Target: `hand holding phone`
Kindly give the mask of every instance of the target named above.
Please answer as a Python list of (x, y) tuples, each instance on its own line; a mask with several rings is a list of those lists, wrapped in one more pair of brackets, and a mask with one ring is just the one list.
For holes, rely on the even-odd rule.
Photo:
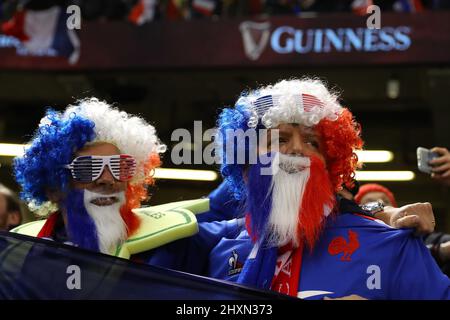
[(432, 166), (432, 173), (431, 177), (445, 184), (450, 186), (450, 152), (447, 148), (443, 147), (434, 147), (431, 151), (436, 153), (440, 156), (430, 161), (430, 165)]
[(432, 167), (429, 162), (433, 159), (438, 157), (440, 156), (439, 154), (428, 149), (422, 147), (418, 147), (417, 150), (417, 157), (418, 167), (419, 171), (430, 174), (432, 173)]

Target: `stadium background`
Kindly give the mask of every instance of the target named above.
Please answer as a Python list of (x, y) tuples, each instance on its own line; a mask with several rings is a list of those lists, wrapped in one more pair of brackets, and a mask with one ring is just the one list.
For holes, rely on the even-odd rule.
[[(170, 147), (162, 162), (165, 168), (186, 168), (218, 171), (217, 166), (199, 165), (174, 165), (170, 158), (171, 148), (178, 142), (171, 142), (171, 134), (175, 128), (185, 128), (192, 132), (195, 119), (203, 121), (203, 129), (212, 128), (220, 107), (232, 105), (242, 90), (268, 84), (284, 78), (307, 76), (318, 76), (342, 92), (342, 103), (350, 108), (362, 126), (366, 150), (390, 150), (394, 156), (392, 161), (383, 163), (365, 163), (363, 171), (414, 171), (414, 179), (409, 181), (376, 181), (391, 188), (400, 204), (429, 201), (433, 204), (439, 229), (450, 233), (450, 214), (449, 189), (435, 182), (417, 170), (416, 147), (450, 146), (450, 14), (448, 1), (172, 1), (110, 1), (90, 0), (86, 1), (0, 1), (2, 28), (0, 36), (0, 143), (24, 144), (28, 141), (48, 106), (60, 110), (77, 99), (92, 96), (114, 103), (126, 111), (139, 114), (157, 127), (160, 138)], [(276, 28), (287, 26), (307, 34), (307, 30), (333, 30), (337, 34), (341, 28), (351, 28), (357, 35), (360, 29), (366, 29), (367, 16), (360, 12), (369, 2), (381, 6), (381, 28), (389, 28), (408, 27), (410, 43), (406, 48), (383, 50), (365, 45), (339, 50), (335, 43), (327, 50), (321, 47), (306, 53), (277, 53), (270, 38), (256, 59), (245, 52), (242, 24), (249, 21), (269, 24), (265, 30), (250, 30), (256, 45), (266, 30), (272, 38)], [(69, 63), (67, 52), (54, 57), (24, 55), (19, 53), (16, 29), (4, 28), (21, 11), (44, 11), (56, 6), (64, 9), (73, 3), (81, 7), (82, 25), (76, 32), (80, 42), (80, 57), (75, 63)], [(212, 181), (159, 179), (150, 203), (155, 204), (205, 196), (221, 182), (219, 178)], [(0, 182), (18, 191), (11, 169), (12, 156), (0, 155)], [(290, 35), (288, 31), (278, 40), (285, 46)]]

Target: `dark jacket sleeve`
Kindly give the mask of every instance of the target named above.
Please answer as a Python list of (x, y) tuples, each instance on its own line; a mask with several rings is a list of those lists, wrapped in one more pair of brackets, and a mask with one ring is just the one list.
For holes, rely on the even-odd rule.
[(185, 272), (201, 275), (206, 275), (208, 269), (209, 255), (211, 251), (223, 237), (229, 236), (229, 233), (236, 230), (237, 220), (231, 220), (229, 221), (220, 221), (199, 223), (199, 232), (194, 236), (176, 241), (153, 250), (149, 251), (142, 260), (149, 264)]
[(438, 256), (439, 248), (440, 244), (450, 241), (450, 234), (446, 234), (441, 232), (433, 232), (424, 238), (424, 241), (426, 245), (429, 249), (433, 257), (434, 258), (441, 269), (446, 275), (450, 277), (450, 261), (444, 261)]

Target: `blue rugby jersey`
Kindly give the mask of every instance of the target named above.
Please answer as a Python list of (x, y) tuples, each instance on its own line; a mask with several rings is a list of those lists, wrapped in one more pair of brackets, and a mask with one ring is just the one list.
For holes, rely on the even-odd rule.
[[(356, 294), (369, 299), (450, 299), (450, 280), (442, 273), (420, 238), (414, 237), (411, 229), (394, 229), (381, 222), (354, 214), (340, 214), (327, 222), (324, 232), (312, 252), (305, 248), (303, 253), (299, 286), (299, 296), (308, 299), (321, 299), (325, 296), (332, 297), (340, 297), (352, 294)], [(234, 220), (199, 224), (200, 232), (191, 238), (181, 240), (152, 251), (149, 263), (224, 280), (236, 282), (253, 247), (251, 240), (245, 228), (243, 218)], [(271, 266), (266, 263), (263, 267), (275, 270), (275, 265)], [(273, 280), (268, 278), (269, 283)]]

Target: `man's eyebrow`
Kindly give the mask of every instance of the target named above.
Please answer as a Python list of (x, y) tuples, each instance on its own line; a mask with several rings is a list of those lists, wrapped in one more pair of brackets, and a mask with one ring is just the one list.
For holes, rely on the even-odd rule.
[(306, 135), (312, 136), (319, 137), (319, 135), (314, 129), (309, 127), (305, 127), (304, 129), (303, 127), (302, 133)]
[(277, 129), (271, 129), (270, 132), (272, 132), (274, 130), (278, 130), (278, 133), (281, 134), (291, 134), (291, 130), (287, 129), (279, 128), (275, 128)]
[(319, 138), (319, 135), (317, 133), (313, 132), (303, 132), (303, 135), (310, 137)]
[(306, 134), (304, 135), (308, 138), (315, 139), (319, 140), (319, 136), (315, 134)]

